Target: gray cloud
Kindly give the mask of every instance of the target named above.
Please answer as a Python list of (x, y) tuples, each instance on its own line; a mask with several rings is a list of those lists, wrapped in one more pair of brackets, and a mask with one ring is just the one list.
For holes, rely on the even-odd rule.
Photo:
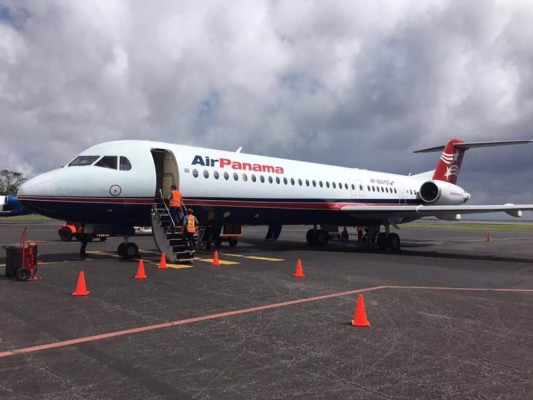
[[(458, 136), (471, 141), (532, 138), (533, 117), (533, 5), (523, 1), (418, 2), (406, 1), (336, 1), (322, 2), (292, 1), (178, 2), (104, 1), (82, 2), (11, 0), (0, 3), (0, 157), (3, 167), (33, 175), (62, 165), (91, 144), (117, 139), (142, 138), (233, 150), (242, 145), (245, 152), (402, 173), (432, 170), (439, 155), (412, 155), (411, 150), (442, 144), (450, 137)], [(531, 202), (533, 145), (522, 149), (474, 150), (468, 151), (460, 181), (473, 195), (474, 202)]]

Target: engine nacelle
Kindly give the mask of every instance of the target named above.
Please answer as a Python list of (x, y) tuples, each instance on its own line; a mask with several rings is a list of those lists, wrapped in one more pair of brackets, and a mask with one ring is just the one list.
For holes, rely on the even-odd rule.
[(436, 205), (457, 205), (465, 203), (470, 198), (470, 194), (465, 191), (460, 187), (454, 184), (448, 182), (436, 180), (431, 180), (422, 184), (419, 193), (421, 199), (426, 203)]

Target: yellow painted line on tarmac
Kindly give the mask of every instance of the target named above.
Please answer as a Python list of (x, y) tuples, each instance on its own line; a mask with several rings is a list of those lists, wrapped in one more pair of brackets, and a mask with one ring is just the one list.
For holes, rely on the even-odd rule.
[(95, 250), (93, 251), (86, 251), (87, 254), (99, 255), (108, 256), (116, 258), (117, 258), (121, 257), (117, 254), (110, 252), (106, 252)]
[[(238, 262), (222, 260), (219, 259), (220, 264), (223, 265), (234, 265), (241, 264)], [(210, 258), (195, 258), (195, 260), (203, 262), (212, 263), (214, 259)]]
[(168, 263), (166, 264), (168, 268), (177, 269), (184, 269), (193, 268), (193, 265), (187, 264), (170, 264)]
[(285, 261), (285, 259), (273, 258), (267, 257), (253, 256), (249, 256), (238, 254), (223, 253), (224, 256), (237, 257), (243, 258), (256, 260), (267, 261), (278, 262)]

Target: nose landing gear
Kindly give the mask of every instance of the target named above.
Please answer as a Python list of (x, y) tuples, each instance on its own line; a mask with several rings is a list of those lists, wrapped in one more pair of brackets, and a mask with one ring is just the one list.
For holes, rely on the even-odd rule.
[(139, 252), (138, 246), (134, 243), (132, 242), (128, 242), (128, 237), (124, 237), (124, 242), (119, 245), (117, 249), (117, 254), (121, 257), (125, 259), (135, 258), (138, 256)]

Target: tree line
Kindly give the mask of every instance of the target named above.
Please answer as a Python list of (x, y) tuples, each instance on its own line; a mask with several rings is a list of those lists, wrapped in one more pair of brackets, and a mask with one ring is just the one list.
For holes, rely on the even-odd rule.
[(16, 195), (19, 187), (28, 179), (24, 177), (23, 173), (15, 171), (11, 171), (6, 169), (0, 171), (0, 194), (5, 195)]

